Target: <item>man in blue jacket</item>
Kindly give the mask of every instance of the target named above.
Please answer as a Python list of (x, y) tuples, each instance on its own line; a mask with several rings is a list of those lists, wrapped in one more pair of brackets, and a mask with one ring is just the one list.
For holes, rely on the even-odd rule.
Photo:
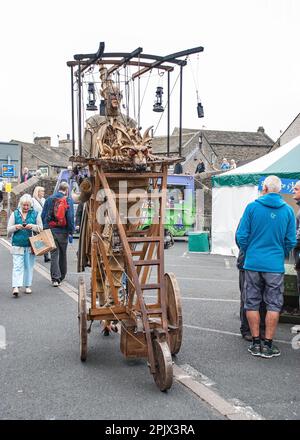
[(74, 229), (74, 212), (73, 201), (68, 195), (69, 188), (68, 183), (63, 181), (60, 184), (58, 188), (58, 192), (49, 197), (45, 202), (41, 216), (42, 218), (44, 229), (51, 229), (56, 246), (55, 250), (51, 252), (51, 265), (50, 270), (53, 287), (58, 287), (65, 278), (67, 271), (67, 249), (69, 236), (72, 236)]
[[(241, 250), (245, 252), (245, 260), (244, 264), (245, 274), (244, 294), (245, 298), (245, 308), (252, 335), (252, 342), (248, 350), (253, 355), (269, 358), (280, 355), (280, 350), (272, 344), (283, 303), (284, 259), (294, 247), (296, 243), (296, 237), (295, 216), (292, 208), (285, 203), (279, 193), (281, 189), (281, 180), (276, 176), (268, 176), (265, 180), (263, 186), (263, 196), (247, 205), (236, 234), (236, 239)], [(262, 301), (266, 303), (266, 324), (265, 339), (262, 346), (259, 334), (259, 327), (260, 323), (259, 308)]]

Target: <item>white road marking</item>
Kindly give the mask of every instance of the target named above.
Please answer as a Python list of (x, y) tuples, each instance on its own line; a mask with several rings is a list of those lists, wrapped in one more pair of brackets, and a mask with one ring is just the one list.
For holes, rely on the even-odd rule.
[[(215, 329), (202, 327), (193, 325), (183, 324), (184, 327), (198, 330), (203, 331), (212, 332), (226, 335), (242, 337), (240, 333), (236, 333), (228, 331)], [(291, 341), (282, 340), (278, 339), (274, 339), (275, 342), (291, 345)]]
[[(195, 300), (204, 301), (223, 302), (230, 302), (239, 303), (240, 301), (241, 300), (229, 299), (215, 298), (197, 297), (190, 297), (182, 296), (181, 294), (181, 300)], [(158, 296), (154, 295), (144, 295), (145, 298), (155, 298)]]
[[(252, 409), (245, 412), (245, 407), (235, 405), (230, 401), (223, 398), (216, 392), (203, 383), (200, 382), (190, 375), (180, 366), (174, 365), (173, 367), (174, 377), (176, 381), (180, 383), (186, 387), (195, 394), (226, 418), (230, 420), (263, 420), (263, 417), (256, 413)], [(200, 378), (202, 376), (199, 371)]]
[(2, 325), (0, 325), (0, 350), (5, 350), (7, 346), (6, 341), (6, 330), (4, 326)]
[(228, 259), (226, 258), (224, 258), (224, 261), (226, 269), (231, 269), (230, 263)]
[(176, 279), (179, 280), (186, 280), (201, 281), (216, 282), (220, 283), (221, 282), (228, 282), (237, 284), (238, 282), (237, 280), (219, 279), (221, 278), (216, 279), (208, 278), (202, 278), (184, 277), (180, 277), (176, 276)]

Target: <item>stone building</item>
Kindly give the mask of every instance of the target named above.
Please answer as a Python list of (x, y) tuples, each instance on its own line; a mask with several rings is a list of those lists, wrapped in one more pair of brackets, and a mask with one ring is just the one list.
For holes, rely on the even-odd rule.
[(41, 169), (46, 176), (56, 177), (62, 168), (66, 168), (70, 163), (68, 158), (72, 155), (71, 150), (72, 142), (68, 139), (60, 142), (58, 147), (51, 147), (51, 138), (47, 136), (43, 137), (38, 137), (34, 138), (34, 143), (30, 143), (16, 140), (9, 141), (12, 143), (21, 145), (21, 168), (26, 167), (34, 174), (36, 170)]
[[(190, 174), (194, 174), (198, 159), (203, 159), (207, 171), (213, 171), (219, 168), (223, 158), (234, 159), (237, 164), (253, 160), (267, 153), (272, 149), (274, 142), (265, 132), (262, 126), (255, 132), (243, 132), (231, 131), (209, 130), (182, 129), (182, 149), (181, 155), (186, 160), (182, 163), (184, 172)], [(153, 154), (166, 154), (167, 150), (167, 137), (155, 137), (152, 143)], [(170, 138), (170, 146), (169, 150), (171, 155), (178, 155), (179, 147), (179, 129), (175, 128)]]

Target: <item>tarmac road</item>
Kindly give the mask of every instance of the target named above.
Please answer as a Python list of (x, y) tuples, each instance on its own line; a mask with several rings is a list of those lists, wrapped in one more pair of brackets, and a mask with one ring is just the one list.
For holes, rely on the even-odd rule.
[[(0, 419), (121, 419), (212, 420), (232, 418), (300, 419), (300, 388), (299, 384), (300, 350), (292, 350), (290, 324), (280, 324), (277, 334), (278, 344), (282, 351), (282, 357), (270, 359), (254, 358), (247, 351), (247, 343), (239, 336), (239, 306), (238, 273), (235, 267), (235, 259), (205, 254), (188, 254), (186, 242), (178, 242), (165, 255), (166, 270), (175, 273), (181, 288), (184, 323), (184, 336), (181, 350), (175, 359), (173, 388), (167, 393), (159, 392), (143, 360), (126, 361), (119, 349), (119, 334), (108, 337), (101, 336), (99, 323), (93, 324), (88, 343), (88, 360), (83, 364), (79, 359), (76, 296), (78, 276), (76, 272), (76, 240), (69, 248), (69, 272), (66, 280), (73, 292), (67, 295), (68, 289), (53, 288), (45, 277), (42, 265), (48, 269), (49, 265), (39, 258), (40, 270), (34, 274), (33, 295), (20, 295), (17, 300), (11, 297), (11, 257), (0, 239), (1, 276), (0, 302), (0, 337), (2, 328), (2, 347), (0, 338), (0, 387), (1, 391), (0, 408)], [(240, 413), (230, 416), (231, 408), (235, 408)], [(6, 348), (3, 343), (3, 328), (6, 333)], [(85, 275), (88, 281), (88, 271)]]

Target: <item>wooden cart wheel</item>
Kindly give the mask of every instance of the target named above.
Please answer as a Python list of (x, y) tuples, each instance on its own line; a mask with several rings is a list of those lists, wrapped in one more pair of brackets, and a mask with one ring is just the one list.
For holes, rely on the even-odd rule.
[(173, 372), (172, 359), (169, 347), (166, 341), (161, 342), (157, 339), (154, 339), (153, 342), (154, 360), (155, 358), (156, 371), (154, 374), (154, 379), (156, 384), (161, 391), (165, 391), (169, 389), (172, 385), (173, 379)]
[(167, 315), (168, 325), (177, 327), (177, 329), (169, 331), (170, 348), (171, 354), (174, 355), (178, 353), (181, 347), (182, 341), (183, 327), (182, 312), (182, 308), (180, 296), (180, 291), (178, 283), (174, 274), (172, 273), (165, 273), (164, 277), (165, 281), (166, 303), (167, 311)]
[(81, 361), (86, 361), (87, 355), (87, 323), (86, 300), (86, 290), (85, 283), (83, 277), (79, 277), (79, 286), (78, 309), (79, 332), (80, 355)]

